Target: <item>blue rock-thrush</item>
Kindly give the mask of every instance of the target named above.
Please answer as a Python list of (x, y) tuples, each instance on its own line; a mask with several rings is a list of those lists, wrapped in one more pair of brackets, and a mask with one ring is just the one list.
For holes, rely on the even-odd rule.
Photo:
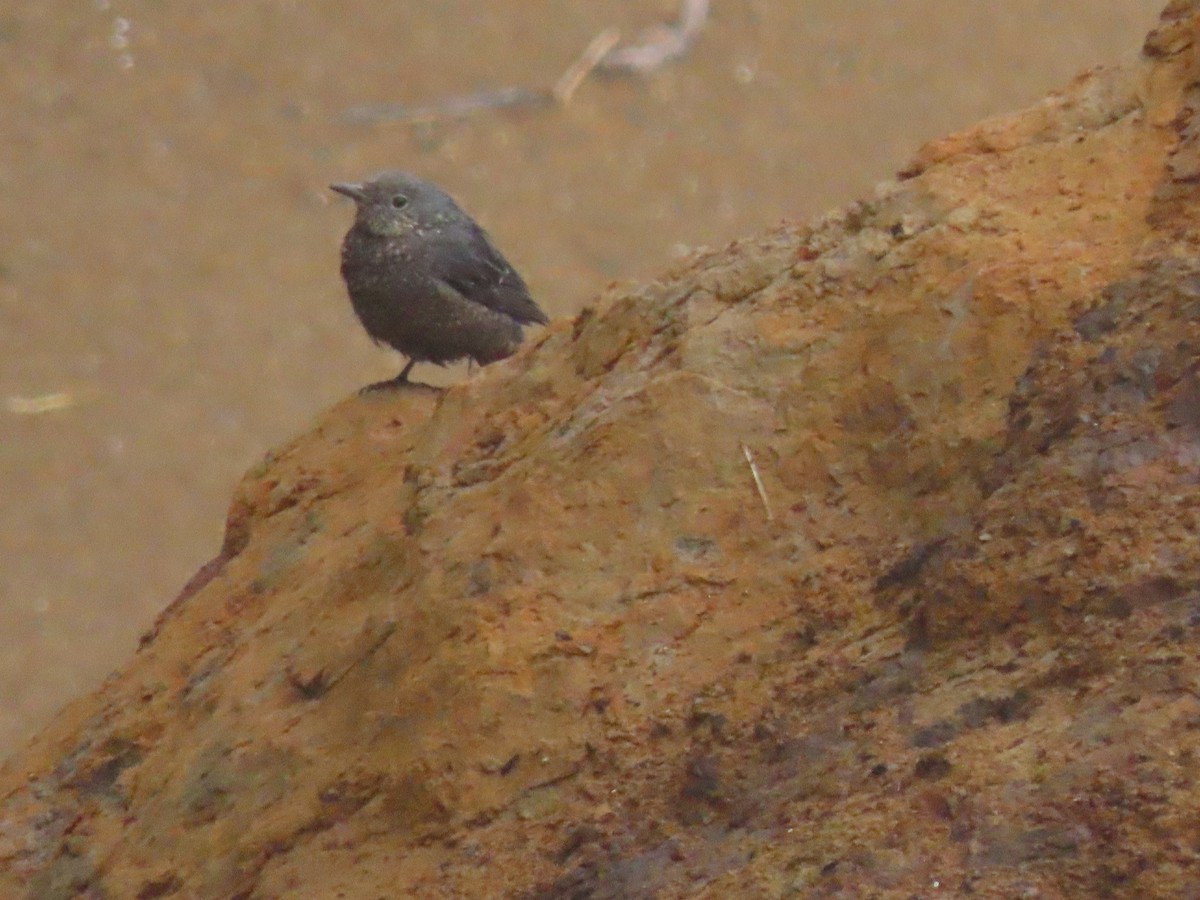
[(441, 189), (405, 172), (387, 172), (360, 184), (347, 183), (331, 184), (331, 189), (356, 201), (356, 217), (342, 244), (341, 270), (354, 310), (371, 338), (406, 355), (408, 362), (396, 378), (378, 386), (403, 385), (416, 362), (443, 364), (468, 357), (483, 366), (514, 354), (523, 339), (523, 324), (547, 324), (547, 317), (531, 297), (523, 279), (495, 247), (486, 232)]

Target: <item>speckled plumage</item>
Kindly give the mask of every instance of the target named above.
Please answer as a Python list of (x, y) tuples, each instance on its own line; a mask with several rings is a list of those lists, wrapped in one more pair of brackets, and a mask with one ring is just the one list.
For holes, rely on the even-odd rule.
[(334, 184), (330, 188), (355, 200), (357, 218), (343, 240), (341, 270), (354, 309), (371, 338), (392, 347), (410, 359), (395, 381), (403, 384), (415, 362), (445, 363), (469, 357), (482, 366), (514, 354), (523, 337), (523, 324), (545, 324), (548, 319), (529, 294), (525, 282), (490, 241), (486, 233), (440, 188), (406, 173), (389, 171), (361, 184)]

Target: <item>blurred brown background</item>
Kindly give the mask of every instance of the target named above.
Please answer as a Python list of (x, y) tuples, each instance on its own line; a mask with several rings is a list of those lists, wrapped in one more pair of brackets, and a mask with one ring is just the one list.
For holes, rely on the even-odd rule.
[(373, 347), (353, 319), (337, 271), (339, 241), (352, 215), (324, 186), (388, 167), (406, 167), (443, 184), (489, 229), (551, 315), (570, 316), (610, 280), (649, 277), (689, 247), (717, 245), (785, 219), (802, 219), (865, 194), (906, 160), (920, 142), (988, 115), (1028, 104), (1084, 67), (1133, 54), (1163, 0), (1009, 0), (993, 5), (949, 0), (714, 0), (709, 23), (687, 58), (642, 80), (588, 80), (567, 108), (489, 114), (420, 126), (346, 124), (341, 113), (361, 103), (428, 103), (490, 87), (550, 85), (598, 31), (616, 25), (629, 40), (644, 26), (674, 18), (677, 3), (603, 0), (451, 0), (344, 4), (327, 0), (169, 4), (147, 0), (44, 0), (0, 7), (0, 485), (0, 759), (72, 695), (87, 690), (130, 653), (140, 632), (218, 546), (226, 504), (236, 480), (266, 449), (305, 429), (320, 410), (369, 381), (396, 374), (397, 359)]

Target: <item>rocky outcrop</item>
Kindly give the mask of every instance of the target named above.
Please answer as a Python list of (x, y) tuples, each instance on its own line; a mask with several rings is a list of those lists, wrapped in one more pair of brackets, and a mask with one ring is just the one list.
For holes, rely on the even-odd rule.
[(518, 357), (444, 393), (416, 390), (352, 398), (247, 475), (233, 503), (224, 548), (163, 615), (135, 657), (97, 692), (67, 708), (0, 778), (0, 895), (39, 897), (520, 897), (525, 898), (837, 896), (1184, 896), (1198, 881), (1196, 756), (1200, 748), (1200, 257), (1196, 215), (1200, 2), (1172, 2), (1135, 64), (1091, 72), (1037, 107), (931, 144), (878, 196), (807, 226), (791, 226), (689, 261), (652, 284), (610, 295), (573, 322), (558, 322)]

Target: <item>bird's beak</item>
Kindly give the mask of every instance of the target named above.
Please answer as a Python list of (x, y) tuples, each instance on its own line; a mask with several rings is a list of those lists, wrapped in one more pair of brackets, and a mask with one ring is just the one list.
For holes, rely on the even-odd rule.
[(335, 183), (330, 185), (330, 189), (334, 191), (350, 198), (356, 202), (365, 202), (366, 196), (362, 185), (353, 183)]

